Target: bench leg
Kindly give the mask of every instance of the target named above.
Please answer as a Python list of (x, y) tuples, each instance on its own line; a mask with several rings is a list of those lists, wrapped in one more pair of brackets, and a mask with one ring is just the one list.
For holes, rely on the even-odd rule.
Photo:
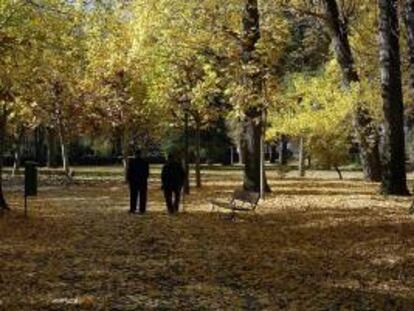
[(220, 216), (219, 209), (213, 204), (211, 204), (211, 209), (210, 213), (211, 213), (215, 212), (215, 216), (218, 218), (220, 218)]
[(254, 217), (254, 221), (257, 222), (259, 222), (259, 217), (257, 213), (256, 214), (256, 210), (254, 210), (253, 213)]
[(231, 213), (229, 213), (227, 217), (225, 217), (226, 220), (233, 221), (233, 222), (236, 221), (236, 214), (234, 210), (232, 210)]

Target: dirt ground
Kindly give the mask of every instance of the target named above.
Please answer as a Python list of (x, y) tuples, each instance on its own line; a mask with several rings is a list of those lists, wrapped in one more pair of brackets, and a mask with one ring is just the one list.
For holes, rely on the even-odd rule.
[(411, 198), (383, 197), (376, 193), (378, 185), (363, 182), (348, 174), (343, 182), (335, 179), (335, 175), (311, 174), (306, 179), (297, 179), (291, 176), (281, 180), (271, 174), (269, 179), (273, 192), (260, 202), (256, 214), (241, 214), (232, 222), (223, 215), (210, 212), (209, 199), (227, 199), (235, 187), (240, 185), (240, 172), (222, 171), (206, 174), (202, 190), (194, 189), (186, 199), (184, 212), (176, 216), (167, 216), (157, 176), (151, 179), (147, 215), (128, 215), (128, 195), (126, 186), (120, 180), (106, 179), (80, 181), (74, 185), (41, 187), (38, 196), (29, 200), (29, 218), (23, 217), (22, 196), (16, 191), (6, 192), (13, 211), (0, 215), (0, 310), (77, 310), (81, 309), (102, 310), (414, 310), (414, 218), (407, 213)]

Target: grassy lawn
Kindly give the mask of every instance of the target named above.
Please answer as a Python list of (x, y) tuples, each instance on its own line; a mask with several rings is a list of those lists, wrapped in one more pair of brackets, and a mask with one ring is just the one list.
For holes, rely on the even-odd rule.
[(14, 211), (0, 215), (0, 310), (77, 310), (82, 309), (105, 310), (393, 310), (414, 310), (414, 220), (407, 213), (411, 198), (383, 197), (376, 193), (378, 185), (359, 181), (360, 173), (345, 172), (345, 181), (337, 180), (335, 172), (309, 172), (305, 179), (296, 178), (297, 172), (290, 172), (286, 179), (279, 179), (276, 171), (269, 173), (269, 179), (273, 192), (258, 206), (257, 215), (241, 215), (233, 222), (210, 212), (209, 199), (228, 198), (235, 187), (240, 186), (241, 172), (236, 170), (206, 170), (204, 176), (204, 187), (200, 190), (193, 189), (191, 195), (185, 199), (185, 212), (173, 217), (167, 215), (159, 185), (159, 169), (154, 169), (150, 184), (148, 214), (141, 216), (128, 214), (128, 195), (126, 186), (122, 182), (121, 168), (104, 168), (102, 172), (112, 172), (116, 178), (80, 178), (75, 185), (45, 185), (40, 188), (39, 196), (30, 200), (29, 219), (23, 218), (22, 195), (12, 189), (6, 193)]

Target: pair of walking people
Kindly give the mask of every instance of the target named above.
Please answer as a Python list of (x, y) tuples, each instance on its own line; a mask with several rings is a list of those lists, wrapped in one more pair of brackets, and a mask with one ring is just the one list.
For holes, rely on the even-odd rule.
[[(142, 214), (146, 212), (148, 184), (149, 170), (149, 165), (147, 161), (141, 157), (140, 151), (136, 151), (134, 158), (128, 162), (127, 179), (130, 190), (130, 213), (136, 213), (137, 204), (139, 199), (139, 213)], [(177, 161), (173, 155), (169, 155), (166, 164), (163, 166), (161, 175), (162, 187), (168, 212), (171, 214), (178, 213), (181, 195), (181, 190), (184, 184), (185, 176), (184, 170), (181, 164)]]

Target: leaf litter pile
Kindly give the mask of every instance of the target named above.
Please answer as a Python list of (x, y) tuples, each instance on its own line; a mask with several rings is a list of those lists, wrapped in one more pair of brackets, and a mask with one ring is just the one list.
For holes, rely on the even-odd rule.
[(206, 175), (202, 190), (192, 189), (191, 195), (185, 198), (185, 211), (176, 216), (167, 216), (157, 178), (150, 181), (148, 213), (142, 216), (128, 214), (128, 189), (121, 181), (111, 180), (81, 181), (74, 185), (40, 188), (38, 197), (29, 199), (29, 218), (24, 218), (21, 193), (6, 192), (13, 211), (0, 215), (0, 310), (239, 310), (414, 310), (414, 221), (407, 213), (411, 198), (383, 197), (376, 194), (378, 185), (351, 179), (339, 181), (329, 178), (318, 177), (277, 179), (270, 176), (272, 191), (259, 206), (256, 214), (241, 214), (232, 222), (223, 215), (210, 212), (209, 199), (228, 199), (234, 188), (240, 186), (240, 175), (236, 172)]

